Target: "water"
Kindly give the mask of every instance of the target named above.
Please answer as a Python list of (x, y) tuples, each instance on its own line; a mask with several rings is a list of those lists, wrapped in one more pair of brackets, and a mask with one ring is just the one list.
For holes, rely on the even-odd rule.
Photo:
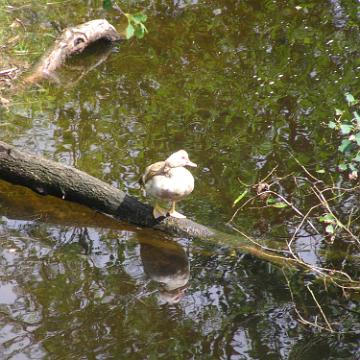
[[(196, 183), (194, 194), (179, 204), (179, 210), (198, 222), (223, 230), (234, 212), (233, 201), (244, 189), (243, 183), (252, 184), (263, 178), (276, 166), (278, 176), (303, 174), (293, 155), (312, 170), (324, 169), (342, 186), (347, 180), (337, 174), (336, 141), (324, 124), (333, 117), (334, 108), (344, 106), (343, 95), (347, 90), (357, 95), (359, 65), (358, 3), (351, 1), (227, 1), (193, 2), (145, 2), (121, 5), (128, 12), (144, 9), (148, 16), (149, 34), (141, 41), (135, 39), (112, 46), (97, 46), (70, 61), (60, 75), (61, 86), (45, 84), (17, 93), (9, 110), (0, 109), (0, 138), (23, 149), (81, 169), (145, 201), (137, 182), (143, 168), (150, 163), (165, 158), (174, 151), (184, 147), (198, 166), (193, 172)], [(0, 353), (4, 359), (354, 359), (359, 357), (357, 294), (346, 297), (331, 287), (327, 291), (308, 274), (287, 273), (298, 309), (305, 319), (315, 320), (318, 310), (304, 284), (310, 283), (330, 320), (342, 331), (354, 331), (353, 335), (332, 335), (300, 324), (282, 269), (228, 247), (184, 238), (173, 238), (158, 232), (122, 224), (78, 205), (38, 196), (24, 189), (0, 182)], [(50, 3), (17, 1), (5, 19), (21, 18), (27, 32), (3, 26), (2, 31), (10, 36), (19, 33), (22, 41), (4, 53), (4, 66), (15, 62), (33, 64), (51, 44), (59, 28), (104, 16), (119, 27), (121, 22), (116, 12), (105, 13), (99, 1)], [(235, 217), (234, 224), (248, 234), (268, 240), (282, 247), (299, 222), (290, 209), (248, 208)], [(355, 253), (344, 265), (357, 279), (358, 260), (352, 244), (338, 241), (329, 253), (325, 237), (304, 229), (295, 245), (300, 256), (311, 263), (331, 266), (340, 262), (336, 254)], [(281, 195), (291, 197), (300, 210), (314, 204), (289, 177), (282, 182)], [(341, 204), (357, 210), (358, 196), (354, 194)], [(351, 210), (341, 206), (344, 216)], [(5, 12), (7, 3), (0, 2)]]

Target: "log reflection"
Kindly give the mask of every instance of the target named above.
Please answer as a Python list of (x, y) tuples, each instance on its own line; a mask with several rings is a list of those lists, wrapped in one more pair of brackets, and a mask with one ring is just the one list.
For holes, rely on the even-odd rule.
[(111, 263), (114, 266), (118, 257), (116, 245), (111, 251), (105, 244), (103, 254), (101, 250), (98, 255), (95, 250), (99, 248), (99, 243), (103, 242), (97, 232), (103, 229), (115, 230), (113, 235), (119, 232), (129, 232), (140, 245), (140, 252), (141, 262), (145, 273), (150, 279), (159, 284), (159, 301), (172, 304), (179, 302), (184, 295), (190, 276), (190, 267), (188, 257), (183, 247), (176, 242), (166, 238), (163, 233), (149, 229), (141, 229), (125, 224), (78, 204), (64, 201), (51, 196), (41, 196), (24, 187), (14, 185), (0, 180), (0, 215), (15, 220), (22, 220), (29, 221), (34, 224), (39, 223), (61, 226), (60, 232), (53, 249), (55, 251), (60, 247), (74, 243), (78, 243), (84, 250), (83, 254), (88, 256), (96, 267), (104, 267)]

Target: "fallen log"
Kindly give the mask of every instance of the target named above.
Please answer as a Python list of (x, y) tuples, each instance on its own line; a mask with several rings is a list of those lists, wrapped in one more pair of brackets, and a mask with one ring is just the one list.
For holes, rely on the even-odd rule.
[(198, 237), (203, 238), (216, 235), (213, 231), (188, 219), (181, 220), (169, 217), (160, 221), (153, 218), (151, 206), (144, 204), (120, 190), (78, 169), (23, 152), (10, 145), (0, 141), (0, 177), (12, 183), (25, 186), (42, 195), (52, 195), (61, 199), (76, 202), (135, 225), (147, 227), (153, 227), (169, 233), (181, 236)]
[(43, 79), (56, 79), (55, 71), (63, 65), (67, 58), (73, 55), (81, 52), (91, 44), (101, 39), (113, 42), (121, 40), (123, 37), (106, 19), (97, 19), (78, 25), (78, 26), (66, 28), (61, 35), (48, 52), (45, 53), (33, 70), (24, 80), (25, 83), (36, 83)]
[(75, 168), (34, 155), (23, 152), (4, 142), (0, 141), (0, 178), (11, 183), (24, 186), (42, 195), (51, 195), (61, 199), (81, 204), (118, 219), (135, 225), (157, 229), (172, 235), (209, 241), (230, 246), (278, 265), (294, 265), (293, 261), (264, 250), (258, 247), (245, 238), (222, 232), (212, 229), (188, 219), (180, 219), (168, 217), (155, 220), (152, 214), (152, 207), (139, 201), (135, 198), (112, 186), (90, 175)]

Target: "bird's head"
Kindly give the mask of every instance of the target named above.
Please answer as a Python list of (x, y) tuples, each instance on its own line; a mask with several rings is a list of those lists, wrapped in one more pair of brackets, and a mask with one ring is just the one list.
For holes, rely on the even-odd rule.
[(185, 150), (179, 150), (167, 158), (165, 162), (166, 166), (172, 168), (189, 166), (192, 167), (197, 167), (197, 164), (191, 162), (187, 153)]

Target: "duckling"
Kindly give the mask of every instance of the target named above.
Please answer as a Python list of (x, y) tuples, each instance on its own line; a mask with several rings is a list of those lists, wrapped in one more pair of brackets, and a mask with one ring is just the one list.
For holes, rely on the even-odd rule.
[[(183, 199), (193, 191), (194, 187), (194, 179), (191, 173), (184, 166), (197, 167), (197, 164), (191, 162), (187, 153), (185, 150), (179, 150), (171, 155), (164, 161), (157, 162), (148, 166), (146, 169), (139, 182), (146, 189), (146, 194), (156, 199), (153, 214), (155, 219), (163, 216), (167, 216), (167, 212), (171, 216), (177, 218), (185, 218), (187, 217), (175, 210), (175, 206), (177, 202)], [(164, 200), (172, 203), (169, 211), (161, 207), (158, 203), (159, 200)]]

